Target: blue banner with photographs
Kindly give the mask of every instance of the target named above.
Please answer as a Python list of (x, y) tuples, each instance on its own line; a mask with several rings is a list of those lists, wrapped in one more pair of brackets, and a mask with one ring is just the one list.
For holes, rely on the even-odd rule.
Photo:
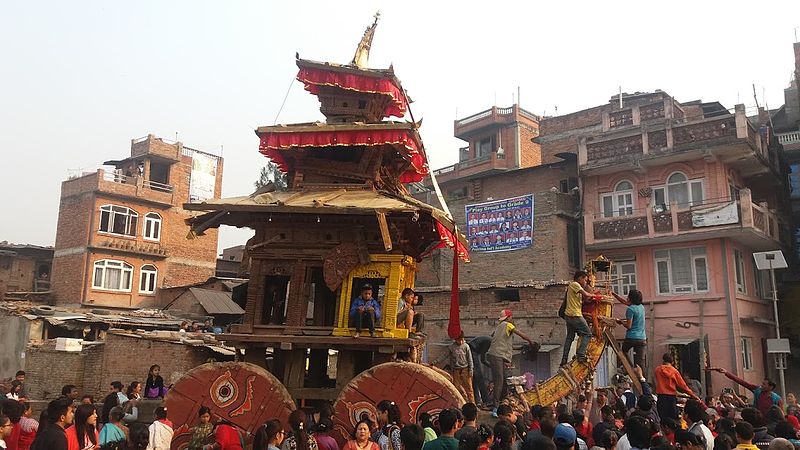
[(534, 203), (533, 194), (523, 196), (465, 206), (467, 229), (467, 235), (471, 251), (484, 252), (494, 252), (515, 250), (530, 247), (533, 240), (533, 209)]

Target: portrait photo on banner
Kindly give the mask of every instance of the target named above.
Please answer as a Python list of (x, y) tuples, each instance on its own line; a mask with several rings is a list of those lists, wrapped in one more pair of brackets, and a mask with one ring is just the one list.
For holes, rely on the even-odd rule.
[(467, 237), (470, 244), (470, 250), (478, 252), (495, 252), (515, 250), (530, 247), (533, 240), (533, 215), (534, 205), (533, 194), (465, 206), (467, 230)]

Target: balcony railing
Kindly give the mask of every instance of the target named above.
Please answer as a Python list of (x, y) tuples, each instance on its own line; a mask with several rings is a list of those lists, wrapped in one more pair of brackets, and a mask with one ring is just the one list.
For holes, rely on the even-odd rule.
[[(499, 154), (495, 152), (490, 152), (488, 154), (437, 169), (433, 171), (435, 176), (454, 174), (455, 179), (461, 176), (471, 175), (477, 171), (495, 169), (505, 169), (507, 164), (504, 154)], [(468, 173), (460, 173), (467, 169)], [(479, 166), (489, 166), (480, 168)]]
[(749, 153), (761, 160), (761, 164), (774, 166), (773, 159), (761, 135), (746, 117), (744, 109), (737, 106), (736, 113), (688, 122), (678, 118), (668, 119), (667, 123), (628, 128), (619, 131), (611, 130), (601, 134), (582, 139), (579, 144), (579, 165), (583, 171), (621, 164), (629, 164), (653, 157), (700, 148), (704, 149), (740, 143), (741, 156), (746, 156), (745, 149), (749, 149)]
[(782, 238), (779, 217), (764, 204), (753, 204), (749, 189), (741, 189), (739, 201), (727, 198), (707, 199), (700, 204), (679, 204), (674, 202), (669, 205), (626, 210), (627, 214), (605, 217), (601, 214), (589, 214), (585, 215), (586, 227), (586, 244), (591, 245), (619, 241), (656, 238), (668, 236), (689, 235), (694, 233), (726, 229), (749, 229), (758, 237), (780, 242)]
[(800, 143), (800, 130), (791, 132), (776, 134), (776, 136), (780, 144), (785, 145), (787, 144)]
[(173, 186), (144, 179), (139, 175), (128, 176), (116, 171), (106, 171), (100, 168), (95, 172), (87, 173), (82, 176), (71, 178), (64, 182), (62, 186), (62, 197), (94, 191), (108, 192), (119, 195), (141, 198), (172, 205), (173, 199)]

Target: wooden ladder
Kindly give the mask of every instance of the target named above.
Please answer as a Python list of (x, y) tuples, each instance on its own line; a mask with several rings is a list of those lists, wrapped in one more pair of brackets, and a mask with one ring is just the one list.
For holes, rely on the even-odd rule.
[(611, 328), (606, 328), (603, 333), (606, 340), (617, 356), (619, 362), (621, 362), (623, 367), (631, 380), (633, 389), (637, 396), (641, 396), (643, 392), (642, 386), (638, 375), (634, 369), (627, 356), (619, 347), (614, 337), (611, 333)]

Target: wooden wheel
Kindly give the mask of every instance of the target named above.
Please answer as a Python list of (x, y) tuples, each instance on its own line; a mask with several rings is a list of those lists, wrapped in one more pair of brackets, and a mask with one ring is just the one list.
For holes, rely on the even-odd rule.
[(179, 379), (169, 391), (165, 399), (170, 419), (174, 423), (175, 435), (171, 449), (184, 449), (188, 443), (192, 432), (191, 428), (198, 423), (198, 412), (201, 406), (210, 407), (213, 421), (226, 420), (252, 436), (256, 429), (269, 419), (276, 418), (285, 424), (289, 415), (295, 408), (294, 402), (286, 389), (279, 380), (263, 368), (252, 364), (240, 362), (236, 363), (208, 363), (194, 368)]
[(375, 366), (355, 377), (340, 393), (334, 404), (334, 430), (331, 434), (341, 446), (349, 439), (360, 418), (367, 417), (374, 421), (377, 415), (376, 404), (383, 400), (391, 400), (398, 403), (403, 423), (415, 423), (419, 414), (426, 411), (435, 416), (444, 408), (461, 407), (465, 402), (464, 398), (449, 379), (432, 368), (420, 364), (405, 362), (390, 362)]

